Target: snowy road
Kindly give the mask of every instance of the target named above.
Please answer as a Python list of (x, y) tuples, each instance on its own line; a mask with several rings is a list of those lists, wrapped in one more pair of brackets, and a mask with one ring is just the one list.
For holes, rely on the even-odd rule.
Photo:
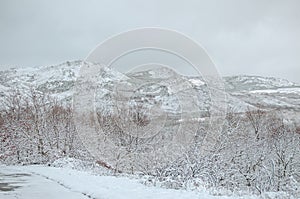
[(238, 197), (212, 196), (205, 190), (202, 192), (166, 189), (155, 187), (146, 186), (141, 184), (138, 179), (132, 179), (128, 177), (119, 177), (94, 175), (88, 172), (79, 171), (68, 168), (58, 168), (42, 166), (0, 166), (0, 199), (7, 199), (15, 198), (24, 199), (58, 199), (63, 199), (67, 198), (78, 199), (85, 199), (89, 198), (98, 199), (121, 199), (126, 198), (137, 199), (171, 199), (175, 198), (186, 199), (195, 199), (199, 198), (204, 199), (243, 199), (253, 199), (257, 197)]
[(41, 176), (27, 172), (14, 168), (10, 167), (0, 166), (0, 199), (25, 199), (58, 198), (84, 199), (89, 198), (81, 193), (75, 192), (51, 180)]

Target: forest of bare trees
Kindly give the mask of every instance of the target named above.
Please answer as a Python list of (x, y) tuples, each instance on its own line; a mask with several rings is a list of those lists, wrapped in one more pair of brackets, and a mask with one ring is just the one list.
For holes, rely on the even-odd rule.
[(76, 138), (76, 131), (72, 116), (72, 107), (66, 103), (62, 103), (46, 94), (44, 94), (32, 89), (28, 95), (24, 95), (17, 91), (14, 91), (11, 95), (6, 97), (4, 104), (5, 109), (1, 111), (0, 120), (0, 141), (1, 145), (0, 158), (3, 162), (10, 163), (33, 164), (37, 164), (50, 162), (56, 159), (67, 155), (74, 156), (79, 152), (77, 147), (81, 145)]
[[(201, 180), (209, 187), (215, 187), (233, 191), (246, 191), (259, 194), (268, 191), (285, 191), (294, 194), (300, 194), (299, 186), (300, 178), (300, 136), (299, 127), (285, 122), (282, 117), (274, 111), (252, 110), (242, 114), (228, 113), (221, 134), (213, 151), (204, 155), (200, 152), (199, 142), (190, 143), (177, 159), (168, 159), (168, 156), (160, 157), (140, 157), (139, 145), (146, 146), (150, 138), (142, 139), (126, 134), (122, 130), (131, 127), (121, 125), (129, 124), (127, 119), (133, 116), (134, 126), (130, 126), (136, 131), (142, 131), (144, 126), (149, 125), (149, 119), (143, 107), (138, 106), (137, 110), (125, 111), (119, 111), (117, 115), (104, 115), (98, 113), (98, 121), (103, 127), (109, 136), (115, 136), (116, 145), (126, 149), (126, 154), (120, 153), (117, 157), (121, 161), (116, 161), (114, 165), (100, 160), (94, 160), (118, 172), (122, 171), (123, 158), (132, 158), (137, 165), (132, 165), (130, 172), (151, 175), (156, 182), (167, 182), (166, 186), (174, 188), (183, 188), (187, 186), (187, 182)], [(73, 120), (73, 112), (70, 103), (58, 101), (48, 95), (33, 90), (27, 95), (23, 95), (16, 91), (6, 98), (0, 117), (0, 162), (7, 164), (43, 164), (50, 163), (59, 158), (64, 157), (86, 158), (88, 154), (77, 137), (76, 126)], [(159, 159), (165, 159), (164, 164), (159, 164)]]

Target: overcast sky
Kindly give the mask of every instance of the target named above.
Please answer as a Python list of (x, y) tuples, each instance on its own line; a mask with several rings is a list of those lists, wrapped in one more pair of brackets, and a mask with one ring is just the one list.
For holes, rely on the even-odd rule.
[(228, 75), (243, 74), (282, 77), (300, 83), (300, 0), (248, 0), (209, 0), (205, 1), (197, 0), (189, 0), (185, 1), (173, 0), (100, 0), (96, 1), (88, 0), (84, 1), (68, 0), (29, 0), (25, 1), (11, 0), (0, 0), (0, 63), (1, 69), (11, 66), (27, 66), (50, 65), (72, 60), (84, 59), (95, 46), (110, 36), (130, 29), (147, 26), (163, 27), (176, 30), (186, 34), (204, 46), (215, 62), (221, 75)]

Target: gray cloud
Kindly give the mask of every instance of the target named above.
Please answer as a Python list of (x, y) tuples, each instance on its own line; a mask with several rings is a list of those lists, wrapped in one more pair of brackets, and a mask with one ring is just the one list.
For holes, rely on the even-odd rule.
[(82, 59), (100, 42), (112, 35), (129, 29), (146, 26), (164, 27), (177, 30), (188, 35), (204, 46), (216, 63), (221, 75), (248, 74), (281, 77), (300, 82), (300, 12), (298, 12), (300, 1), (294, 0), (279, 1), (273, 0), (250, 0), (205, 1), (191, 0), (187, 2), (168, 0), (153, 0), (149, 1), (129, 0), (120, 1), (104, 0), (98, 1), (54, 0), (50, 1), (40, 0), (19, 1), (15, 0), (1, 0), (0, 5), (0, 66), (31, 66), (56, 64), (67, 60)]

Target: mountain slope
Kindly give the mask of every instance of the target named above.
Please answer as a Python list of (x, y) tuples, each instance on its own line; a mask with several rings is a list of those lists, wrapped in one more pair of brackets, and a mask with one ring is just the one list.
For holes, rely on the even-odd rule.
[[(251, 108), (275, 109), (290, 113), (292, 112), (297, 113), (300, 109), (300, 86), (287, 80), (276, 78), (253, 76), (233, 76), (231, 77), (225, 77), (224, 80), (228, 105), (232, 111), (239, 112), (243, 112)], [(53, 66), (26, 68), (15, 68), (4, 71), (0, 71), (0, 100), (3, 100), (14, 88), (25, 94), (32, 88), (42, 92), (46, 92), (61, 99), (71, 100), (73, 94), (75, 82), (79, 74), (79, 70), (82, 63), (81, 61), (74, 61), (72, 62), (66, 62), (59, 65)], [(176, 102), (176, 92), (172, 95), (168, 89), (161, 86), (154, 87), (146, 92), (147, 82), (149, 80), (149, 87), (153, 81), (158, 81), (162, 84), (172, 78), (170, 71), (145, 71), (132, 73), (128, 74), (127, 84), (132, 84), (136, 82), (144, 84), (144, 92), (143, 96), (153, 92), (153, 97), (157, 102), (161, 101), (165, 110), (171, 112), (180, 109), (177, 104), (178, 100)], [(111, 98), (107, 97), (114, 91), (114, 87), (116, 80), (120, 79), (123, 75), (113, 69), (105, 68), (99, 73), (100, 98), (104, 104), (102, 104), (104, 108)], [(181, 77), (191, 84), (198, 94), (198, 100), (203, 111), (207, 111), (210, 105), (208, 91), (204, 80), (197, 77)]]

